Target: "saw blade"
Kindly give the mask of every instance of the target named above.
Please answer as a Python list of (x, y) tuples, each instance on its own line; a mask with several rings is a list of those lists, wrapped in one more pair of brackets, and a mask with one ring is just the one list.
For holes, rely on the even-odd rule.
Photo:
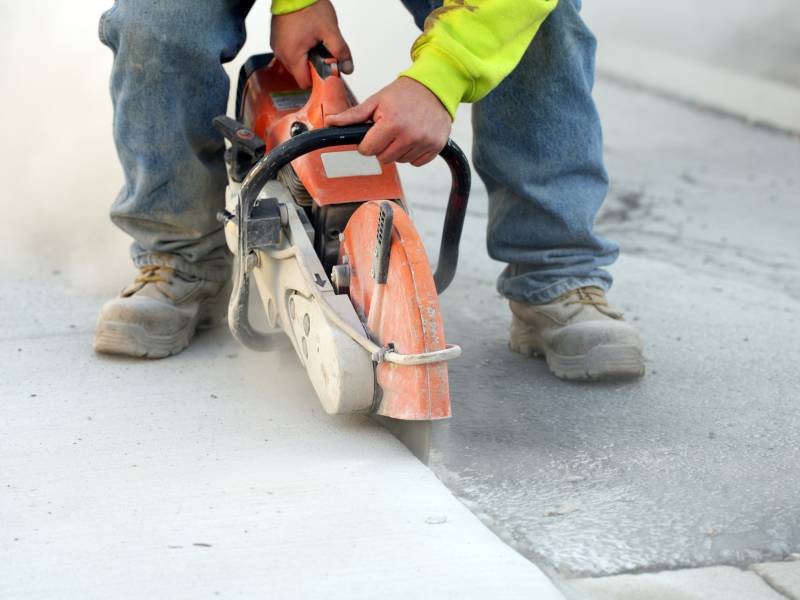
[(370, 417), (388, 430), (399, 440), (423, 463), (427, 465), (429, 461), (432, 435), (432, 422), (429, 420), (401, 420), (374, 414)]

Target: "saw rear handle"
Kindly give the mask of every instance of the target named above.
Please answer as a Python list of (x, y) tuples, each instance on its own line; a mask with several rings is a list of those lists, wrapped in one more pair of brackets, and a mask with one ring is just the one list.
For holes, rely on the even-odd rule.
[[(238, 248), (229, 315), (229, 326), (236, 339), (249, 348), (263, 351), (269, 348), (268, 336), (256, 331), (249, 322), (248, 313), (249, 291), (249, 273), (254, 262), (250, 255), (263, 245), (263, 239), (253, 239), (260, 228), (250, 226), (251, 219), (258, 219), (258, 196), (267, 182), (276, 178), (282, 168), (297, 158), (311, 152), (333, 146), (358, 145), (373, 125), (365, 124), (343, 127), (322, 128), (299, 133), (294, 137), (277, 146), (262, 158), (256, 158), (261, 149), (255, 147), (251, 135), (260, 141), (250, 129), (227, 116), (214, 119), (215, 128), (232, 143), (232, 156), (240, 156), (239, 172), (234, 174), (243, 177), (242, 186), (238, 196), (236, 215), (221, 210), (217, 218), (222, 222), (235, 221), (238, 226)], [(451, 190), (445, 215), (438, 262), (434, 275), (437, 293), (442, 293), (454, 279), (458, 261), (459, 248), (471, 185), (471, 173), (468, 161), (462, 150), (451, 139), (440, 153), (450, 169), (452, 178)], [(253, 166), (244, 176), (244, 165)]]

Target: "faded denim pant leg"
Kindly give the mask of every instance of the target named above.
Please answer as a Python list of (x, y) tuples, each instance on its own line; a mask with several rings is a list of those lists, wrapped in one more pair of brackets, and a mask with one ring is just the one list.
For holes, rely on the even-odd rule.
[[(608, 180), (603, 161), (601, 124), (592, 96), (596, 40), (580, 16), (581, 0), (562, 0), (543, 24), (517, 68), (497, 88), (473, 107), (473, 162), (489, 193), (488, 251), (492, 258), (509, 264), (498, 280), (498, 291), (506, 298), (536, 304), (547, 302), (572, 289), (590, 284), (608, 290), (613, 280), (604, 268), (615, 261), (619, 252), (618, 244), (593, 234), (594, 219), (608, 192)], [(402, 0), (421, 28), (430, 10), (442, 4), (434, 0)]]
[[(112, 221), (133, 237), (132, 254), (136, 265), (162, 264), (199, 277), (221, 281), (229, 276), (229, 260), (222, 231), (214, 216), (224, 203), (223, 141), (211, 126), (211, 118), (226, 111), (229, 83), (221, 64), (233, 59), (245, 41), (244, 21), (253, 0), (119, 0), (101, 19), (100, 37), (115, 53), (111, 87), (115, 111), (114, 135), (125, 176), (125, 186), (111, 209)], [(490, 256), (509, 264), (498, 281), (499, 292), (508, 298), (535, 303), (546, 302), (575, 287), (591, 285), (609, 288), (612, 276), (602, 268), (614, 262), (618, 254), (618, 245), (593, 234), (594, 218), (607, 193), (607, 176), (603, 165), (601, 125), (592, 97), (595, 39), (580, 18), (580, 0), (561, 0), (527, 51), (519, 66), (501, 85), (473, 108), (474, 165), (489, 190), (490, 214), (487, 239)], [(402, 0), (420, 27), (437, 0)]]
[(172, 267), (187, 275), (215, 281), (226, 281), (230, 275), (230, 258), (216, 213), (223, 207), (226, 182), (223, 139), (212, 129), (212, 118), (226, 112), (230, 83), (221, 64), (234, 58), (245, 41), (244, 20), (253, 0), (118, 0), (100, 19), (100, 39), (115, 52), (110, 86), (114, 108), (113, 134), (126, 181), (111, 210), (112, 221), (135, 239), (130, 250), (136, 266), (155, 264)]

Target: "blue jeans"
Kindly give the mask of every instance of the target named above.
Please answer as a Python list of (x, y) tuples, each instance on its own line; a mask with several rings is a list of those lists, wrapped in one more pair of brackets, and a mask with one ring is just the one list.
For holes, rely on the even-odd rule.
[[(215, 213), (223, 206), (226, 177), (223, 162), (223, 142), (210, 125), (213, 117), (226, 111), (230, 83), (221, 65), (235, 57), (245, 41), (244, 20), (254, 0), (119, 0), (100, 20), (100, 38), (115, 54), (110, 88), (114, 105), (114, 136), (126, 181), (110, 212), (113, 222), (133, 237), (132, 256), (136, 265), (161, 264), (198, 277), (221, 281), (229, 276), (230, 261)], [(603, 163), (601, 125), (592, 97), (595, 39), (580, 17), (580, 0), (562, 0), (540, 30), (518, 67), (501, 85), (473, 107), (474, 165), (489, 191), (490, 209), (487, 240), (490, 257), (508, 264), (498, 281), (498, 291), (510, 299), (541, 304), (579, 286), (594, 285), (607, 289), (613, 280), (603, 267), (615, 262), (619, 246), (592, 233), (594, 218), (607, 193), (608, 182)], [(441, 3), (434, 0), (402, 0), (420, 26), (431, 9)]]

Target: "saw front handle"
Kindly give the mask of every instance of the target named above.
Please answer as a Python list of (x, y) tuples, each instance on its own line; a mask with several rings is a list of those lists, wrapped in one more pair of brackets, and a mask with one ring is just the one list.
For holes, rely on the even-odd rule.
[[(277, 146), (254, 165), (245, 178), (238, 196), (236, 215), (220, 213), (219, 217), (223, 222), (233, 218), (237, 219), (239, 241), (229, 314), (229, 326), (235, 338), (249, 348), (262, 351), (268, 349), (270, 337), (255, 330), (250, 324), (248, 314), (249, 290), (249, 271), (253, 262), (250, 256), (255, 249), (248, 239), (247, 219), (251, 214), (262, 189), (271, 180), (276, 179), (279, 171), (293, 160), (310, 152), (333, 146), (358, 145), (373, 125), (362, 124), (353, 126), (315, 129), (298, 135)], [(458, 261), (459, 248), (471, 185), (471, 173), (468, 161), (462, 150), (451, 139), (439, 154), (449, 166), (452, 177), (451, 189), (445, 215), (438, 262), (434, 277), (437, 293), (442, 293), (454, 279)]]

